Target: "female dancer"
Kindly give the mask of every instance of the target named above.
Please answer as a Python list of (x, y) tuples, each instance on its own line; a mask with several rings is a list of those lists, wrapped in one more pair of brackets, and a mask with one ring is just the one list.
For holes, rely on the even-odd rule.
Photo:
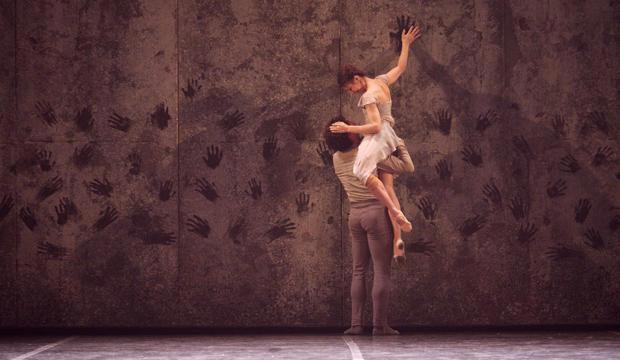
[[(338, 81), (340, 86), (351, 93), (363, 92), (358, 104), (363, 110), (367, 123), (363, 125), (348, 125), (343, 122), (337, 122), (331, 125), (330, 130), (335, 133), (350, 132), (364, 135), (358, 151), (353, 170), (355, 176), (387, 207), (394, 231), (394, 257), (398, 260), (404, 259), (404, 243), (401, 238), (401, 230), (407, 232), (412, 231), (412, 225), (402, 212), (393, 187), (393, 181), (394, 175), (383, 171), (379, 171), (379, 178), (373, 174), (378, 163), (386, 159), (397, 147), (398, 143), (402, 141), (393, 130), (394, 120), (391, 114), (391, 100), (390, 91), (388, 86), (394, 83), (406, 69), (409, 50), (414, 41), (421, 36), (421, 30), (417, 26), (404, 29), (401, 35), (402, 47), (397, 66), (384, 74), (371, 79), (352, 65), (346, 65), (342, 67), (338, 75)], [(414, 168), (412, 162), (409, 171), (413, 172)]]

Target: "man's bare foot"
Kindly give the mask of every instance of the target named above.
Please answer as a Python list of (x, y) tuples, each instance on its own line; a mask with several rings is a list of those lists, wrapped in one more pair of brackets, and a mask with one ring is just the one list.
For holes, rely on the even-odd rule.
[(373, 327), (373, 330), (372, 335), (375, 336), (397, 335), (400, 335), (399, 331), (396, 330), (386, 325), (387, 326), (379, 327)]
[(353, 326), (343, 332), (346, 335), (362, 335), (363, 333), (363, 327), (361, 326)]

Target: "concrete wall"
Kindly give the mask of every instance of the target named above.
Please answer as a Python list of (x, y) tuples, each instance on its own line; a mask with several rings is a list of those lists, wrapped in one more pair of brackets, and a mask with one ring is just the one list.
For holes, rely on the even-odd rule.
[(407, 236), (408, 262), (393, 269), (390, 321), (395, 325), (505, 325), (620, 322), (620, 271), (618, 243), (620, 239), (619, 84), (619, 3), (611, 1), (294, 1), (1, 0), (0, 5), (1, 80), (0, 119), (0, 326), (345, 326), (349, 320), (350, 247), (347, 230), (348, 203), (324, 151), (320, 132), (326, 120), (341, 112), (352, 119), (362, 119), (354, 97), (339, 91), (334, 76), (340, 64), (352, 62), (375, 76), (395, 65), (398, 54), (398, 17), (411, 16), (425, 31), (410, 54), (409, 69), (392, 88), (397, 133), (407, 141), (417, 172), (397, 178), (397, 192), (415, 230)]

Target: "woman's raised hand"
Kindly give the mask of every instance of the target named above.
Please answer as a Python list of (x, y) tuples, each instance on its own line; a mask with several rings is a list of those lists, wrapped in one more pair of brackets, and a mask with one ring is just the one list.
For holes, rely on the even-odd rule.
[(338, 122), (336, 122), (330, 125), (330, 131), (333, 133), (344, 133), (349, 132), (348, 126), (349, 125), (345, 123), (340, 121)]
[(402, 43), (408, 45), (412, 44), (415, 40), (421, 36), (421, 29), (417, 26), (412, 26), (408, 29), (403, 29), (402, 33), (401, 38)]

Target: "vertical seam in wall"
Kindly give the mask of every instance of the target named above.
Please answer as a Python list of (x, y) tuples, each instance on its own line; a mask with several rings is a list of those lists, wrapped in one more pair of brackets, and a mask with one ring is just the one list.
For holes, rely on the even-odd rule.
[[(19, 324), (20, 308), (19, 302), (20, 300), (19, 272), (19, 263), (18, 229), (18, 224), (17, 215), (15, 215), (13, 223), (14, 227), (15, 253), (15, 292), (14, 296), (15, 302), (15, 325)], [(16, 123), (18, 114), (17, 85), (18, 78), (17, 67), (17, 54), (18, 50), (17, 43), (17, 0), (14, 0), (14, 103), (14, 113), (13, 122)], [(12, 155), (16, 154), (15, 147), (18, 143), (15, 142), (13, 146)], [(11, 125), (11, 130), (14, 131), (15, 127)], [(16, 187), (16, 180), (13, 188), (14, 190)], [(10, 137), (15, 138), (15, 135)]]
[[(342, 186), (338, 186), (338, 190), (340, 209), (340, 265), (341, 287), (341, 300), (340, 309), (341, 319), (340, 324), (344, 327), (344, 300), (345, 294), (344, 263), (344, 246), (343, 225), (344, 227)], [(338, 0), (337, 7), (338, 5), (338, 29), (339, 33), (338, 42), (338, 64), (337, 71), (339, 71), (341, 64), (342, 42), (342, 33), (341, 29), (342, 23), (342, 4), (341, 0)], [(339, 114), (342, 114), (342, 93), (338, 84), (339, 104)]]
[(503, 55), (502, 57), (503, 77), (502, 96), (505, 100), (506, 80), (506, 57), (505, 36), (506, 26), (505, 22), (506, 22), (505, 16), (506, 0), (503, 0), (502, 3), (502, 53)]
[(177, 273), (175, 286), (177, 287), (177, 291), (179, 291), (180, 265), (180, 250), (181, 242), (180, 223), (181, 219), (180, 210), (181, 195), (180, 188), (180, 132), (181, 110), (179, 88), (180, 84), (179, 79), (180, 66), (179, 59), (180, 55), (179, 36), (179, 1), (177, 0), (176, 3), (176, 11), (175, 24), (176, 36), (177, 84), (177, 88), (176, 92), (177, 98), (177, 132), (176, 139), (177, 173), (177, 251)]

